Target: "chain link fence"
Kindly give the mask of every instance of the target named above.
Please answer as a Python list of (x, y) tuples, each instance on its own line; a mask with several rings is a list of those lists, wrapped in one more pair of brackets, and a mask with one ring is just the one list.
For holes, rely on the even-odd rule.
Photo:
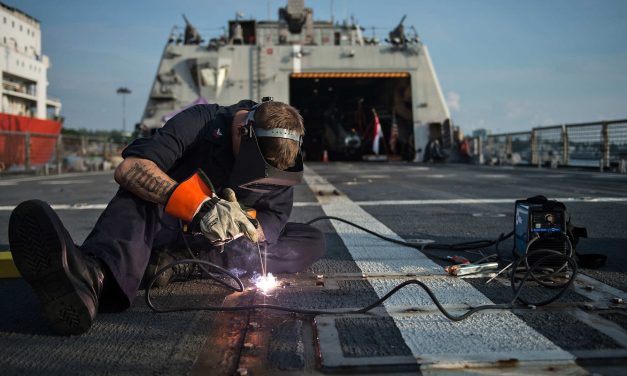
[(105, 170), (115, 168), (121, 161), (121, 151), (127, 145), (120, 143), (112, 142), (106, 138), (85, 136), (61, 135), (28, 132), (0, 131), (0, 174), (23, 173), (50, 174), (58, 174), (66, 172), (79, 172)]
[(535, 128), (528, 132), (507, 133), (487, 136), (484, 143), (484, 147), (480, 147), (481, 159), (490, 164), (517, 164), (554, 167), (562, 166), (583, 167), (594, 167), (603, 170), (610, 170), (627, 173), (627, 119), (618, 120), (584, 123)]

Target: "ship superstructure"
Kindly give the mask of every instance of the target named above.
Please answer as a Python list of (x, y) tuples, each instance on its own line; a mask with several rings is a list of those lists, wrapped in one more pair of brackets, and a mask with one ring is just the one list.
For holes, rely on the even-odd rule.
[(60, 116), (61, 104), (60, 100), (48, 97), (47, 92), (48, 83), (47, 71), (50, 66), (49, 58), (42, 53), (42, 39), (40, 22), (36, 19), (20, 10), (0, 2), (0, 80), (2, 84), (0, 88), (0, 172), (9, 171), (29, 171), (46, 166), (50, 162), (57, 145), (57, 139), (62, 127), (62, 120)]
[(0, 60), (0, 78), (2, 82), (0, 89), (1, 102), (0, 107), (0, 113), (43, 119), (59, 117), (61, 106), (60, 100), (47, 97), (47, 70), (50, 66), (49, 57), (42, 54), (40, 24), (38, 20), (15, 8), (0, 3), (0, 49), (2, 56)]
[(231, 104), (243, 99), (258, 100), (265, 96), (289, 103), (299, 109), (305, 119), (306, 133), (303, 147), (307, 160), (321, 160), (328, 150), (335, 157), (357, 157), (370, 152), (377, 120), (383, 131), (382, 153), (399, 155), (408, 160), (422, 160), (434, 151), (444, 154), (451, 144), (451, 119), (427, 49), (415, 31), (406, 34), (402, 19), (383, 44), (364, 35), (364, 29), (351, 20), (340, 23), (314, 20), (312, 8), (306, 8), (303, 0), (289, 0), (286, 6), (279, 9), (277, 20), (269, 21), (237, 18), (228, 22), (228, 31), (220, 37), (205, 41), (187, 19), (184, 33), (172, 32), (164, 49), (143, 116), (139, 125), (144, 136), (159, 127), (180, 110), (194, 104), (209, 103)]

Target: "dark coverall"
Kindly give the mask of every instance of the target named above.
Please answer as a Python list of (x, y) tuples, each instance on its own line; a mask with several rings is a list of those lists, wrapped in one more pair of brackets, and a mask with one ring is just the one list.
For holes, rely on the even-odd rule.
[[(98, 220), (96, 225), (81, 247), (82, 251), (96, 256), (106, 264), (115, 283), (106, 282), (102, 299), (120, 309), (128, 308), (134, 299), (153, 250), (180, 241), (181, 232), (174, 230), (170, 226), (178, 226), (178, 220), (164, 213), (164, 206), (146, 201), (124, 189), (120, 188)], [(233, 117), (237, 111), (250, 109), (255, 103), (247, 100), (228, 107), (211, 104), (194, 106), (178, 114), (171, 119), (150, 138), (138, 138), (123, 151), (122, 157), (138, 157), (152, 161), (178, 183), (184, 180), (200, 169), (205, 172), (218, 192), (225, 188), (234, 164), (231, 135)], [(238, 201), (257, 210), (257, 218), (267, 239), (262, 246), (267, 248), (267, 272), (277, 273), (301, 271), (321, 257), (324, 251), (324, 239), (322, 233), (314, 227), (298, 223), (288, 223), (293, 203), (293, 187), (288, 187), (263, 194), (236, 188)], [(243, 237), (227, 244), (223, 253), (223, 267), (260, 270), (260, 262), (256, 244)], [(207, 250), (211, 247), (210, 242), (200, 235)]]

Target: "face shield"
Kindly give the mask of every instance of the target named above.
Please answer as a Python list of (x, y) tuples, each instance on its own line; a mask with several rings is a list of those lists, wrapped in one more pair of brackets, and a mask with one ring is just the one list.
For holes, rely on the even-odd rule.
[[(258, 192), (267, 192), (295, 185), (302, 181), (303, 169), (302, 153), (300, 149), (302, 142), (302, 137), (298, 132), (280, 128), (264, 129), (256, 127), (254, 118), (256, 111), (266, 100), (253, 107), (248, 114), (242, 133), (240, 147), (229, 181), (230, 188), (241, 188)], [(262, 153), (257, 139), (262, 137), (285, 138), (298, 143), (299, 151), (294, 165), (286, 170), (281, 170), (268, 163)]]

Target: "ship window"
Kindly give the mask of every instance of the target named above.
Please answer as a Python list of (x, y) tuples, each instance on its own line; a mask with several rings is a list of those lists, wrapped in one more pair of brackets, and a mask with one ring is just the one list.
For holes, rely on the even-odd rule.
[(210, 68), (206, 67), (208, 68), (201, 68), (200, 73), (203, 87), (204, 86), (208, 86), (215, 87), (216, 85), (216, 71), (214, 68)]
[(223, 66), (219, 68), (217, 78), (217, 85), (218, 91), (222, 86), (223, 85), (228, 73), (228, 66)]
[(228, 74), (228, 66), (223, 66), (218, 69), (207, 67), (200, 69), (201, 83), (204, 86), (212, 87), (219, 90), (224, 83)]

